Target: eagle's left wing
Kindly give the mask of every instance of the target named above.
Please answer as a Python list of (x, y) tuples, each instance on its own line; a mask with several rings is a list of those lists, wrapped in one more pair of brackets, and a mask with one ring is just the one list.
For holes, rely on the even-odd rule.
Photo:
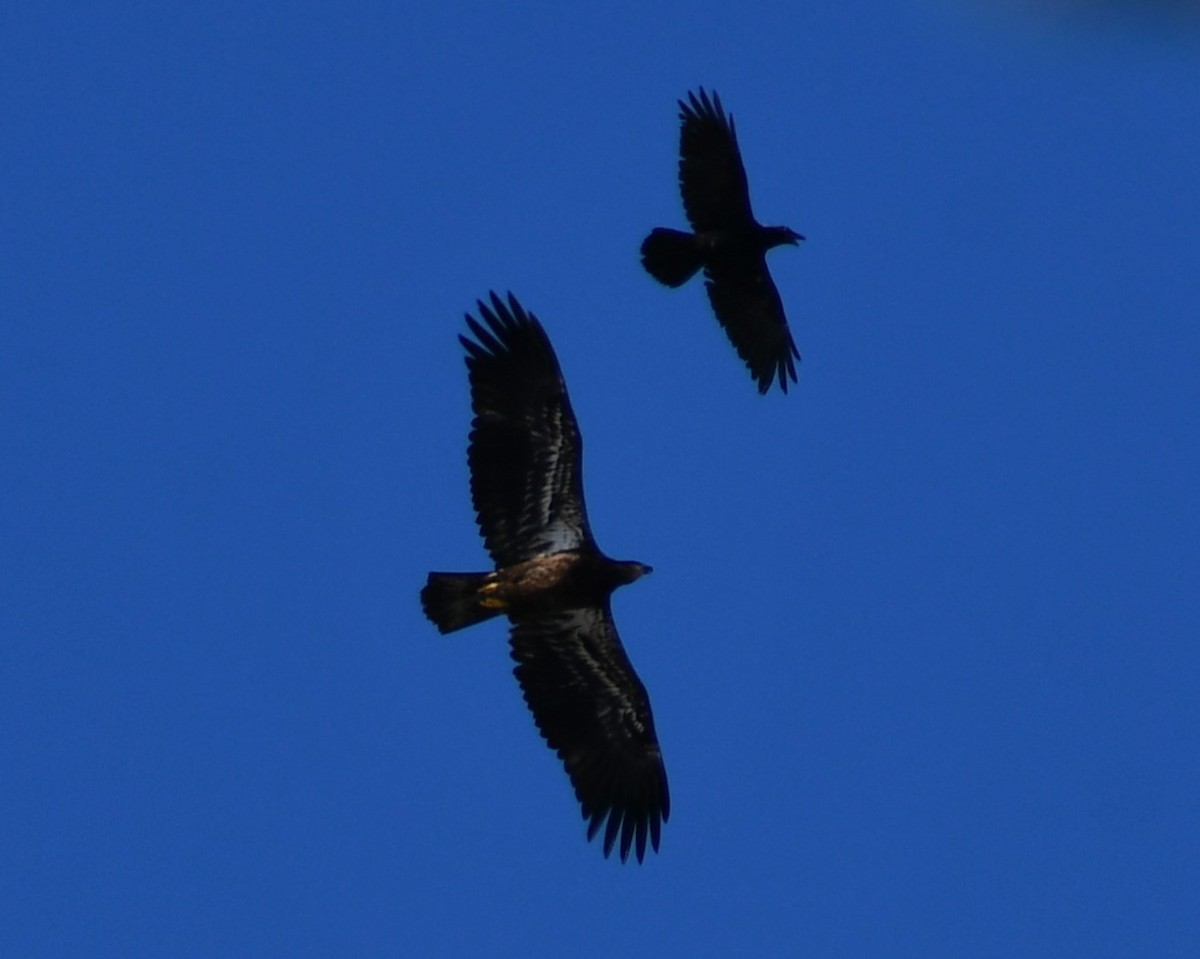
[(475, 339), (459, 336), (466, 351), (474, 417), (468, 453), (472, 498), (487, 549), (498, 566), (507, 566), (544, 554), (595, 545), (587, 521), (582, 485), (582, 442), (555, 353), (541, 324), (510, 293), (506, 302), (492, 292), (490, 306), (478, 302), (481, 322), (468, 315), (467, 323)]
[(603, 607), (568, 609), (515, 623), (510, 638), (513, 658), (518, 664), (514, 671), (539, 730), (564, 763), (588, 825), (589, 840), (604, 826), (604, 855), (609, 856), (619, 835), (622, 862), (633, 848), (640, 863), (644, 857), (647, 839), (657, 852), (662, 824), (669, 816), (669, 794), (666, 773), (654, 727), (649, 698), (622, 647), (607, 603)]

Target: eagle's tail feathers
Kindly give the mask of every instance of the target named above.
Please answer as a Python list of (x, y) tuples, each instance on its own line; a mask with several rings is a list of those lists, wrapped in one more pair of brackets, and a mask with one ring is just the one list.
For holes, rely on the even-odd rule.
[(441, 633), (450, 633), (493, 617), (503, 611), (503, 606), (487, 591), (489, 573), (447, 573), (431, 572), (420, 595), (422, 606), (426, 615), (436, 626)]

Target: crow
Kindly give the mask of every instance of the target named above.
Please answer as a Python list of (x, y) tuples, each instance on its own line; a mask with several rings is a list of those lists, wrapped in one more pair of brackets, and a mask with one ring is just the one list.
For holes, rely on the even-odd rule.
[(793, 359), (801, 358), (789, 330), (779, 293), (768, 271), (764, 256), (769, 249), (784, 244), (797, 245), (805, 238), (786, 226), (760, 226), (752, 212), (745, 170), (737, 143), (733, 117), (725, 113), (718, 95), (700, 88), (698, 93), (688, 92), (688, 102), (678, 101), (681, 122), (679, 180), (685, 212), (694, 232), (655, 227), (641, 245), (642, 263), (651, 276), (668, 287), (679, 287), (703, 267), (709, 299), (717, 318), (764, 395), (776, 377), (784, 393), (797, 378)]

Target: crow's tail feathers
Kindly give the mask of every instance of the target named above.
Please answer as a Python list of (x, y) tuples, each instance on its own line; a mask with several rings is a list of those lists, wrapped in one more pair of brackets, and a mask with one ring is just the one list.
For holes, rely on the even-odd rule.
[(658, 281), (670, 287), (679, 287), (693, 276), (703, 265), (695, 234), (661, 227), (653, 229), (641, 246), (642, 262), (647, 271)]
[(431, 572), (420, 596), (424, 613), (443, 634), (452, 632), (491, 618), (502, 612), (499, 604), (485, 604), (485, 594), (482, 590), (488, 579), (488, 573), (445, 573)]

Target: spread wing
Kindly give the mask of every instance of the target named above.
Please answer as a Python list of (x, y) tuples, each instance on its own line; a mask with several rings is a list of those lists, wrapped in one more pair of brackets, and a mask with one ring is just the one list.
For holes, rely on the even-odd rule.
[(764, 253), (758, 254), (706, 268), (706, 288), (714, 312), (740, 357), (757, 381), (760, 393), (766, 393), (776, 376), (783, 391), (787, 392), (789, 377), (792, 382), (797, 380), (794, 362), (800, 356), (790, 333), (779, 294), (766, 266)]
[(746, 175), (737, 143), (733, 119), (726, 116), (718, 96), (714, 93), (711, 98), (701, 87), (698, 94), (689, 92), (687, 102), (679, 101), (681, 125), (679, 179), (686, 216), (697, 233), (715, 230), (735, 230), (749, 228), (753, 223)]
[(593, 546), (582, 490), (582, 443), (555, 353), (541, 324), (509, 293), (507, 304), (492, 292), (490, 306), (477, 302), (482, 323), (467, 315), (467, 323), (475, 339), (459, 336), (466, 351), (474, 414), (468, 452), (472, 499), (486, 547), (498, 566), (506, 566), (544, 554)]
[(657, 852), (662, 822), (669, 818), (669, 795), (666, 774), (655, 733), (649, 699), (619, 640), (607, 602), (603, 608), (570, 609), (514, 624), (510, 639), (516, 674), (540, 732), (564, 763), (588, 825), (589, 841), (604, 827), (604, 855), (609, 856), (619, 835), (621, 861), (625, 861), (632, 847), (639, 862), (643, 860), (647, 839)]

